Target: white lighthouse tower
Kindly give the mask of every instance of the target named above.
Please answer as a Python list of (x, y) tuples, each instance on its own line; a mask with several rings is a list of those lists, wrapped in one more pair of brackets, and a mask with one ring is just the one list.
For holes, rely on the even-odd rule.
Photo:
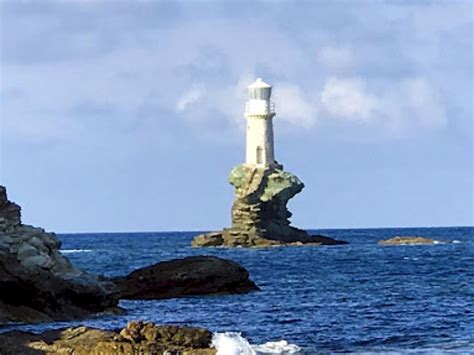
[(247, 121), (246, 140), (246, 165), (250, 165), (258, 167), (272, 167), (276, 165), (274, 154), (273, 124), (272, 120), (275, 115), (275, 108), (274, 103), (270, 101), (271, 91), (271, 86), (263, 81), (260, 77), (255, 82), (248, 87), (249, 98), (246, 104), (245, 113), (245, 117)]

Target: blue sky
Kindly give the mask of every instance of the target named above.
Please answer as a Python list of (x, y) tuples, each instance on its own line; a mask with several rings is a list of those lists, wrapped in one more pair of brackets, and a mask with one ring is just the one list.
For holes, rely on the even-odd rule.
[(294, 224), (307, 228), (474, 225), (473, 197), (473, 69), (474, 7), (471, 1), (392, 1), (321, 1), (295, 2), (131, 1), (14, 1), (0, 1), (1, 39), (1, 132), (0, 183), (7, 186), (10, 198), (23, 206), (24, 222), (60, 232), (187, 230), (209, 230), (229, 225), (233, 191), (226, 178), (232, 167), (244, 161), (244, 114), (245, 87), (258, 76), (274, 85), (276, 158), (305, 183), (305, 189), (290, 202)]

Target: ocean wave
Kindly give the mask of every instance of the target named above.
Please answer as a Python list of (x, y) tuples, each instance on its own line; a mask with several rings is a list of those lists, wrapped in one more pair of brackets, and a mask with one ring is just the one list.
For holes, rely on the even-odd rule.
[(303, 354), (302, 348), (294, 344), (290, 344), (284, 340), (276, 341), (258, 345), (251, 345), (239, 332), (226, 332), (222, 333), (214, 333), (212, 341), (212, 346), (217, 349), (217, 355), (264, 355), (268, 354), (293, 355)]
[(63, 254), (80, 253), (87, 252), (91, 252), (94, 250), (86, 249), (63, 249), (65, 250), (61, 250), (59, 251)]

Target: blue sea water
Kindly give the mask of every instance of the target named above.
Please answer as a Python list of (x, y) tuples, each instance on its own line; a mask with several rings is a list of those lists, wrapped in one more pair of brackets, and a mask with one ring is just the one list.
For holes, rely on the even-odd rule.
[[(453, 228), (375, 229), (318, 230), (314, 232), (349, 241), (350, 245), (270, 248), (266, 249), (224, 248), (192, 249), (190, 243), (196, 232), (77, 234), (58, 235), (63, 243), (62, 249), (72, 262), (85, 270), (110, 276), (124, 275), (135, 269), (161, 261), (193, 255), (213, 255), (234, 260), (249, 270), (251, 277), (262, 290), (243, 295), (205, 296), (153, 301), (122, 301), (120, 305), (129, 311), (125, 316), (105, 316), (87, 321), (19, 326), (14, 327), (36, 331), (79, 324), (105, 328), (123, 327), (129, 319), (149, 320), (162, 324), (168, 323), (206, 327), (215, 332), (238, 331), (253, 345), (283, 339), (304, 349), (306, 353), (404, 353), (413, 351), (419, 353), (474, 353), (474, 227)], [(434, 245), (408, 246), (378, 246), (377, 241), (398, 235), (419, 235), (447, 242)]]

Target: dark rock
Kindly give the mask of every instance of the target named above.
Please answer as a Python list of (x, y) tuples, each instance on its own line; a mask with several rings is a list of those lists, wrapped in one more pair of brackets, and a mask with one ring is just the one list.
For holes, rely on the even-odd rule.
[(21, 208), (16, 204), (8, 200), (5, 187), (0, 186), (0, 229), (6, 229), (7, 225), (13, 227), (19, 225), (21, 222)]
[(214, 355), (217, 351), (211, 348), (212, 334), (207, 329), (191, 327), (163, 326), (158, 326), (152, 323), (146, 323), (139, 321), (133, 321), (120, 331), (108, 331), (83, 327), (71, 328), (48, 331), (40, 334), (35, 334), (16, 331), (0, 334), (0, 354), (74, 354), (78, 355), (101, 354), (175, 354)]
[(397, 236), (390, 239), (384, 240), (379, 241), (378, 244), (383, 245), (425, 245), (438, 244), (442, 242), (438, 241), (428, 238), (426, 238), (418, 236)]
[(220, 294), (243, 293), (258, 289), (254, 282), (250, 280), (248, 272), (241, 266), (231, 261), (211, 256), (195, 256), (163, 262), (136, 270), (125, 277), (120, 277), (113, 279), (120, 292), (120, 298), (127, 299), (159, 299), (195, 295)]
[(42, 229), (22, 224), (20, 218), (20, 207), (7, 200), (5, 188), (0, 185), (0, 324), (13, 321), (28, 322), (62, 320), (80, 318), (99, 312), (114, 310), (118, 302), (118, 295), (114, 284), (108, 281), (104, 281), (97, 277), (78, 270), (59, 251), (61, 243), (53, 233), (47, 233)]
[(229, 181), (235, 188), (236, 199), (232, 207), (232, 227), (217, 232), (213, 232), (197, 236), (193, 240), (191, 244), (195, 247), (224, 246), (231, 247), (260, 247), (290, 245), (328, 245), (347, 244), (347, 242), (335, 240), (324, 236), (311, 236), (303, 230), (291, 226), (289, 218), (293, 215), (287, 210), (287, 202), (304, 188), (304, 184), (293, 174), (283, 171), (281, 165), (274, 167), (258, 168), (254, 166), (240, 165), (233, 169), (229, 177)]

